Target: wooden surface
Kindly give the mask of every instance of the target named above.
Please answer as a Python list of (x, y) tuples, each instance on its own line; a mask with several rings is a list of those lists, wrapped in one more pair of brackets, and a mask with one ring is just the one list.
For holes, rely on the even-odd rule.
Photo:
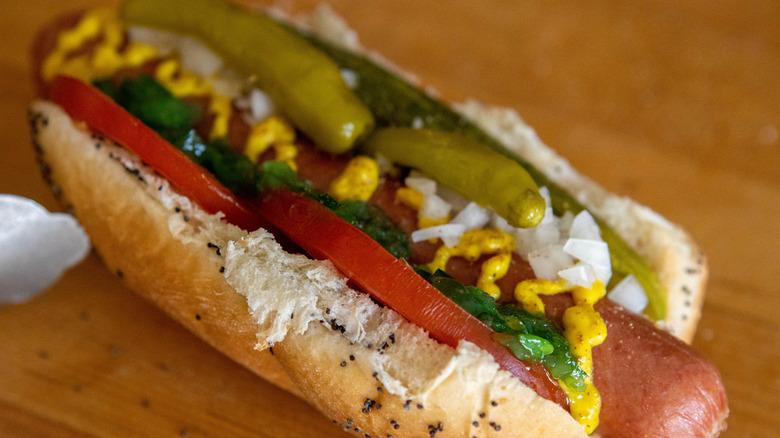
[[(780, 256), (780, 138), (780, 4), (771, 0), (590, 2), (528, 1), (408, 0), (388, 2), (333, 0), (331, 5), (359, 31), (362, 41), (413, 73), (451, 101), (471, 97), (516, 108), (537, 130), (541, 138), (610, 190), (638, 199), (689, 230), (709, 255), (711, 274), (704, 315), (694, 346), (719, 366), (726, 383), (732, 411), (727, 437), (778, 436), (780, 401)], [(26, 304), (0, 307), (0, 436), (183, 436), (341, 436), (341, 432), (303, 402), (265, 383), (220, 355), (121, 286), (92, 255), (49, 290)], [(90, 0), (2, 1), (0, 5), (0, 143), (0, 191), (31, 197), (51, 209), (59, 208), (36, 171), (25, 120), (25, 106), (33, 98), (26, 53), (35, 29), (58, 13), (98, 3)], [(314, 1), (282, 1), (292, 10), (310, 10)]]

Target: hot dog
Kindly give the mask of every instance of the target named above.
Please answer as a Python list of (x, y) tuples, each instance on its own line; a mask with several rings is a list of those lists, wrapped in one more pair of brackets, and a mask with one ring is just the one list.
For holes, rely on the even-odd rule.
[[(109, 267), (120, 272), (133, 289), (153, 300), (186, 325), (244, 364), (275, 381), (275, 361), (252, 351), (255, 333), (261, 349), (273, 344), (274, 355), (292, 380), (276, 377), (281, 384), (296, 389), (350, 431), (359, 428), (361, 433), (402, 435), (479, 433), (582, 434), (584, 429), (573, 422), (557, 386), (538, 383), (535, 393), (487, 364), (490, 358), (470, 344), (454, 344), (455, 350), (439, 345), (394, 313), (347, 289), (343, 279), (321, 265), (284, 252), (262, 231), (246, 234), (258, 225), (276, 232), (279, 239), (294, 232), (271, 213), (279, 198), (236, 202), (240, 218), (244, 208), (263, 219), (241, 223), (245, 232), (207, 213), (208, 208), (180, 195), (183, 187), (168, 181), (128, 153), (111, 145), (120, 137), (110, 128), (99, 128), (99, 121), (75, 113), (67, 94), (54, 94), (53, 101), (65, 108), (70, 116), (48, 103), (35, 103), (31, 115), (44, 170), (87, 228)], [(595, 306), (609, 330), (603, 345), (593, 348), (593, 381), (604, 399), (598, 434), (618, 437), (638, 430), (655, 435), (716, 434), (725, 418), (726, 403), (717, 371), (683, 345), (639, 316), (630, 315), (604, 299)], [(329, 189), (333, 178), (319, 175), (342, 175), (342, 154), (333, 155), (332, 145), (323, 152), (316, 149), (317, 129), (300, 135), (297, 164), (299, 177), (314, 180), (314, 188)], [(372, 198), (398, 223), (410, 229), (419, 227), (415, 210), (397, 203), (393, 196), (400, 181), (388, 177)], [(469, 284), (481, 263), (454, 258), (447, 265), (448, 272)], [(427, 263), (438, 246), (422, 241), (414, 244), (409, 260), (416, 264)], [(503, 283), (528, 278), (528, 263), (515, 255)], [(564, 316), (559, 295), (543, 299), (550, 320), (559, 324)], [(675, 393), (658, 387), (656, 379), (675, 381)], [(95, 138), (73, 126), (70, 117), (94, 130)], [(364, 290), (373, 287), (350, 275), (350, 284)], [(689, 409), (685, 415), (665, 417), (667, 411)], [(212, 120), (199, 130), (205, 136), (217, 123)], [(289, 236), (294, 243), (305, 248), (311, 243)], [(501, 297), (511, 296), (511, 286), (504, 285)], [(702, 270), (695, 249), (693, 260), (700, 274)], [(658, 340), (650, 347), (636, 339)], [(140, 70), (154, 66), (152, 62), (134, 67)], [(689, 422), (691, 410), (700, 421)], [(641, 391), (625, 391), (636, 383)], [(468, 394), (455, 402), (452, 394)], [(248, 308), (236, 291), (247, 296)], [(660, 362), (679, 366), (662, 369)], [(458, 263), (465, 266), (461, 271), (450, 266)], [(284, 298), (279, 293), (301, 291)], [(306, 250), (313, 256), (321, 247)], [(231, 116), (230, 125), (242, 123)], [(562, 409), (542, 397), (564, 405)], [(519, 406), (528, 412), (517, 416)], [(43, 78), (42, 83), (52, 85), (51, 79)], [(134, 146), (118, 142), (132, 151)], [(345, 307), (344, 298), (354, 303)]]

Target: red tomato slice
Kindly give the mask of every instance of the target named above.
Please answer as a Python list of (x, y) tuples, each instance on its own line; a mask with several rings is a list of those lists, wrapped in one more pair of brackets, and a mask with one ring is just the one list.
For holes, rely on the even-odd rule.
[(267, 224), (262, 218), (248, 209), (246, 205), (209, 173), (198, 165), (96, 88), (75, 78), (64, 76), (56, 76), (51, 85), (49, 99), (63, 108), (72, 118), (85, 122), (93, 129), (131, 150), (143, 160), (166, 178), (184, 195), (194, 200), (208, 213), (223, 212), (227, 221), (247, 230), (254, 230)]
[(276, 190), (253, 203), (259, 213), (315, 258), (329, 260), (360, 289), (368, 293), (375, 299), (397, 312), (409, 321), (427, 330), (431, 337), (454, 348), (461, 339), (471, 342), (491, 354), (502, 368), (510, 372), (540, 395), (557, 403), (566, 408), (568, 403), (565, 395), (543, 366), (538, 364), (527, 365), (519, 360), (506, 348), (493, 341), (493, 330), (442, 294), (419, 275), (405, 262), (394, 257), (380, 245), (357, 228), (338, 217), (314, 200), (286, 190)]

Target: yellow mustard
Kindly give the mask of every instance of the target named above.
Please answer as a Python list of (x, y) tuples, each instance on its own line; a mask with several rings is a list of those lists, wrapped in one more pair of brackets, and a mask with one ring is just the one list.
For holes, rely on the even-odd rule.
[(396, 192), (396, 201), (407, 206), (419, 211), (421, 209), (423, 200), (423, 194), (417, 190), (409, 187), (400, 187)]
[(222, 95), (212, 94), (209, 106), (209, 112), (215, 115), (210, 134), (211, 139), (226, 137), (228, 136), (229, 123), (232, 112), (232, 99)]
[[(75, 77), (86, 82), (111, 76), (121, 69), (138, 67), (160, 56), (159, 52), (152, 46), (135, 42), (124, 43), (126, 28), (113, 9), (99, 8), (86, 12), (75, 27), (61, 33), (54, 49), (43, 62), (42, 71), (44, 80), (50, 81), (57, 74), (64, 74)], [(204, 79), (191, 72), (182, 70), (179, 61), (171, 58), (160, 63), (155, 69), (155, 78), (177, 97), (192, 95), (210, 96), (209, 112), (215, 115), (210, 139), (227, 136), (229, 120), (232, 110), (230, 98), (215, 94), (212, 86)], [(70, 55), (91, 42), (97, 43), (92, 50), (76, 56)]]
[(473, 229), (464, 233), (455, 247), (442, 246), (438, 248), (433, 260), (428, 266), (433, 273), (438, 269), (445, 271), (446, 265), (451, 257), (459, 256), (473, 262), (485, 255), (494, 255), (483, 263), (476, 286), (497, 300), (501, 293), (499, 287), (494, 283), (507, 273), (515, 246), (514, 237), (496, 228)]
[(379, 170), (377, 162), (370, 157), (358, 155), (351, 159), (342, 173), (336, 179), (332, 181), (329, 192), (337, 201), (354, 200), (366, 201), (371, 198), (379, 183)]
[(287, 162), (293, 170), (298, 170), (295, 161), (298, 151), (297, 147), (294, 143), (296, 138), (295, 129), (284, 119), (278, 116), (274, 116), (265, 119), (257, 123), (251, 128), (244, 151), (244, 154), (253, 162), (257, 162), (258, 158), (267, 150), (272, 147), (275, 153), (275, 159)]
[[(130, 42), (123, 49), (125, 28), (113, 9), (100, 8), (86, 12), (75, 27), (60, 34), (54, 49), (43, 62), (42, 73), (44, 80), (49, 81), (57, 74), (66, 74), (87, 82), (112, 75), (121, 68), (137, 67), (158, 56), (157, 50), (148, 45)], [(97, 42), (93, 51), (73, 56), (70, 55), (90, 42)]]
[(581, 369), (587, 373), (585, 391), (577, 391), (560, 382), (562, 388), (569, 398), (571, 415), (590, 433), (598, 426), (601, 398), (592, 378), (593, 370), (592, 347), (600, 344), (606, 339), (607, 331), (605, 322), (593, 307), (606, 293), (606, 289), (601, 281), (594, 282), (591, 288), (576, 286), (568, 286), (565, 280), (553, 281), (537, 279), (520, 282), (516, 287), (514, 293), (516, 301), (527, 311), (536, 313), (544, 311), (544, 306), (539, 296), (567, 292), (571, 292), (575, 304), (564, 311), (563, 320), (564, 332)]
[(584, 429), (589, 435), (595, 430), (599, 423), (599, 415), (601, 407), (601, 398), (600, 394), (592, 381), (586, 381), (586, 388), (582, 391), (578, 391), (568, 387), (565, 383), (559, 382), (569, 401), (570, 412), (572, 416)]
[(171, 58), (160, 63), (155, 70), (155, 78), (159, 81), (173, 94), (178, 97), (190, 95), (209, 95), (213, 94), (213, 89), (204, 79), (192, 72), (182, 70), (179, 60)]

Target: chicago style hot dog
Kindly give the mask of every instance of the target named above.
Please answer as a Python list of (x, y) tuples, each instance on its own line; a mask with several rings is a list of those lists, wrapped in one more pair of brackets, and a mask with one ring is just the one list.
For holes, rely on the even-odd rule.
[(98, 10), (65, 18), (40, 35), (34, 51), (36, 77), (43, 99), (30, 107), (33, 138), (44, 174), (83, 224), (104, 261), (134, 289), (229, 356), (273, 382), (310, 400), (344, 429), (364, 436), (623, 436), (715, 436), (724, 426), (728, 408), (718, 371), (685, 344), (695, 329), (706, 273), (703, 257), (685, 233), (645, 208), (603, 192), (548, 149), (512, 113), (471, 103), (454, 111), (358, 53), (322, 37), (345, 35), (344, 29), (322, 29), (333, 17), (293, 25), (214, 0), (157, 2), (129, 0), (117, 12)]

